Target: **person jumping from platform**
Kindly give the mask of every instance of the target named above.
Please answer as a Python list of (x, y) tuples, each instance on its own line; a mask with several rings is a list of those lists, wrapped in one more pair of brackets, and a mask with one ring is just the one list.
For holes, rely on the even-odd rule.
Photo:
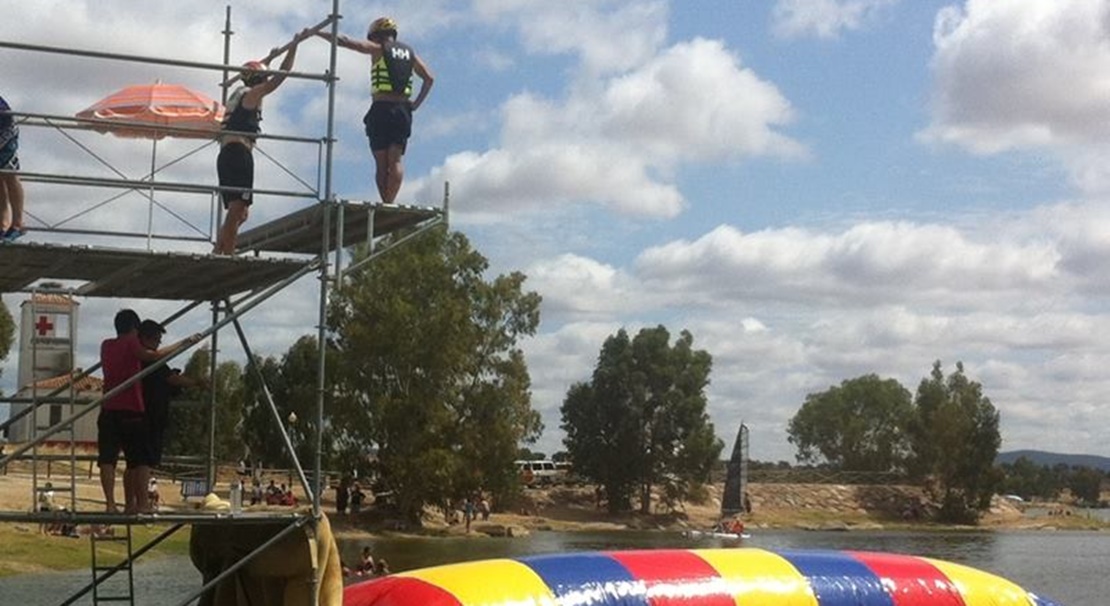
[[(247, 219), (252, 201), (251, 189), (254, 183), (254, 164), (252, 152), (256, 135), (261, 132), (260, 125), (262, 118), (261, 110), (263, 98), (276, 90), (287, 79), (285, 74), (266, 75), (260, 71), (268, 66), (258, 61), (251, 61), (244, 64), (241, 74), (242, 85), (235, 90), (229, 98), (222, 126), (221, 147), (216, 163), (220, 187), (242, 188), (249, 191), (220, 191), (226, 213), (218, 233), (213, 253), (221, 255), (231, 255), (235, 253), (238, 230)], [(299, 42), (310, 35), (306, 29), (295, 36), (279, 68), (282, 71), (290, 71), (293, 67)]]
[(8, 104), (0, 95), (0, 171), (5, 171), (0, 174), (0, 241), (10, 242), (19, 238), (25, 234), (23, 218), (24, 192), (18, 173), (20, 166), (17, 152), (19, 144), (19, 130)]
[[(412, 115), (425, 101), (434, 83), (434, 77), (427, 65), (410, 46), (397, 41), (397, 23), (389, 17), (381, 17), (370, 24), (366, 41), (355, 40), (341, 34), (333, 39), (337, 45), (371, 56), (371, 78), (372, 104), (363, 121), (376, 167), (375, 180), (382, 203), (394, 204), (403, 181), (403, 158), (411, 132)], [(413, 71), (421, 78), (421, 86), (415, 100), (411, 100)], [(334, 38), (331, 32), (320, 31), (317, 35), (330, 41)]]
[[(152, 459), (141, 380), (136, 382), (103, 403), (97, 420), (98, 436), (98, 463), (100, 470), (100, 479), (106, 502), (106, 510), (110, 513), (117, 513), (115, 497), (115, 475), (120, 449), (124, 452), (127, 467), (123, 478), (125, 501), (125, 513), (133, 514), (149, 511), (147, 490)], [(140, 318), (133, 310), (125, 309), (116, 314), (114, 321), (117, 337), (102, 341), (100, 354), (103, 376), (103, 392), (108, 393), (141, 371), (143, 362), (153, 362), (199, 340), (201, 335), (194, 335), (161, 350), (150, 350), (143, 346), (138, 337)]]

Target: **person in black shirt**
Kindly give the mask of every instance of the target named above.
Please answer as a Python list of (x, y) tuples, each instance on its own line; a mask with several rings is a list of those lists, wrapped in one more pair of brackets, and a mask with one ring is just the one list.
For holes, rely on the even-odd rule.
[[(186, 388), (202, 386), (204, 381), (184, 376), (179, 369), (172, 369), (167, 365), (163, 365), (142, 379), (142, 385), (148, 434), (150, 443), (151, 467), (158, 466), (161, 462), (169, 413), (169, 403)], [(140, 342), (146, 349), (157, 350), (160, 346), (165, 329), (157, 322), (149, 319), (141, 322), (138, 333)], [(152, 364), (146, 361), (144, 368)]]
[[(217, 169), (220, 187), (242, 188), (246, 191), (220, 191), (227, 214), (218, 232), (213, 254), (234, 255), (239, 227), (247, 220), (252, 198), (250, 190), (254, 184), (253, 148), (256, 136), (260, 131), (262, 99), (278, 88), (287, 77), (283, 74), (268, 75), (262, 72), (267, 69), (267, 65), (258, 61), (250, 61), (243, 65), (241, 73), (241, 85), (229, 97), (222, 126), (221, 147), (217, 160)], [(298, 43), (310, 35), (306, 29), (295, 36), (292, 44), (278, 70), (290, 71), (294, 64)]]

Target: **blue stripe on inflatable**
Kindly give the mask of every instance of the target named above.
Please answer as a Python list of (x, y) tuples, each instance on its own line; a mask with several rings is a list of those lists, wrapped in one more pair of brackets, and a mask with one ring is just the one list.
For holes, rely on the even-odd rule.
[(894, 602), (883, 586), (880, 578), (865, 565), (853, 557), (842, 552), (828, 551), (798, 551), (786, 550), (777, 552), (799, 571), (809, 582), (820, 606), (894, 606)]
[(525, 557), (517, 560), (532, 569), (554, 593), (560, 604), (572, 604), (584, 606), (649, 606), (645, 583), (637, 579), (622, 565), (610, 556), (597, 553), (576, 553), (574, 554), (546, 555)]
[(1037, 595), (1030, 592), (1029, 596), (1033, 601), (1035, 606), (1061, 606), (1058, 604), (1050, 600)]

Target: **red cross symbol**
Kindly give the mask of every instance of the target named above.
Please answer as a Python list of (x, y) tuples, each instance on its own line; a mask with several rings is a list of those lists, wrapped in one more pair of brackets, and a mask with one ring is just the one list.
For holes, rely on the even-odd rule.
[(33, 325), (37, 331), (39, 336), (44, 336), (52, 332), (55, 327), (54, 323), (49, 321), (49, 317), (44, 315), (40, 315), (37, 322)]

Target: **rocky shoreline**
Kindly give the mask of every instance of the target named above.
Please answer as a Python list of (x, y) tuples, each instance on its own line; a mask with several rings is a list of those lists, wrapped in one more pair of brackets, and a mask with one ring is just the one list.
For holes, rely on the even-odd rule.
[[(1029, 517), (1012, 501), (997, 496), (978, 526), (955, 526), (934, 524), (922, 517), (930, 505), (920, 488), (898, 485), (774, 484), (753, 484), (748, 487), (753, 509), (742, 517), (749, 528), (788, 528), (804, 530), (897, 530), (904, 529), (969, 530), (1005, 530), (1110, 529), (1106, 523), (1077, 516)], [(332, 524), (338, 536), (351, 538), (387, 534), (392, 535), (409, 533), (424, 536), (482, 536), (515, 537), (537, 531), (650, 530), (679, 532), (686, 529), (708, 529), (718, 520), (721, 486), (712, 486), (706, 503), (684, 503), (677, 511), (613, 516), (596, 507), (592, 489), (564, 487), (526, 490), (524, 505), (517, 511), (494, 512), (489, 522), (472, 522), (469, 534), (463, 524), (446, 524), (442, 512), (427, 511), (422, 529), (404, 531), (364, 519), (332, 516)], [(1065, 512), (1067, 505), (1050, 504)]]
[[(748, 486), (753, 511), (742, 518), (750, 528), (783, 528), (839, 530), (926, 528), (955, 528), (932, 524), (923, 513), (931, 506), (919, 488), (905, 485), (863, 485), (758, 483)], [(685, 502), (671, 512), (654, 503), (650, 514), (611, 515), (598, 507), (592, 487), (562, 486), (525, 490), (521, 501), (508, 508), (498, 508), (496, 502), (490, 522), (472, 522), (470, 532), (478, 536), (519, 536), (533, 531), (647, 530), (680, 531), (686, 529), (708, 529), (718, 520), (722, 485), (709, 486), (704, 503)], [(375, 516), (372, 507), (358, 516), (334, 515), (334, 504), (326, 497), (324, 507), (338, 536), (416, 533), (425, 536), (465, 536), (467, 532), (463, 524), (448, 524), (442, 511), (427, 509), (421, 529), (401, 529), (396, 522)], [(997, 496), (976, 529), (1049, 529), (1065, 528), (1108, 529), (1107, 523), (1068, 515), (1032, 517), (1012, 502)], [(0, 509), (8, 511), (29, 511), (30, 474), (11, 473), (0, 476)], [(78, 478), (77, 505), (82, 510), (99, 511), (103, 499), (95, 476)], [(188, 507), (181, 499), (178, 486), (164, 480), (161, 497), (169, 508)], [(1067, 504), (1044, 504), (1065, 514), (1070, 511)], [(68, 484), (68, 478), (54, 478), (56, 485)]]

